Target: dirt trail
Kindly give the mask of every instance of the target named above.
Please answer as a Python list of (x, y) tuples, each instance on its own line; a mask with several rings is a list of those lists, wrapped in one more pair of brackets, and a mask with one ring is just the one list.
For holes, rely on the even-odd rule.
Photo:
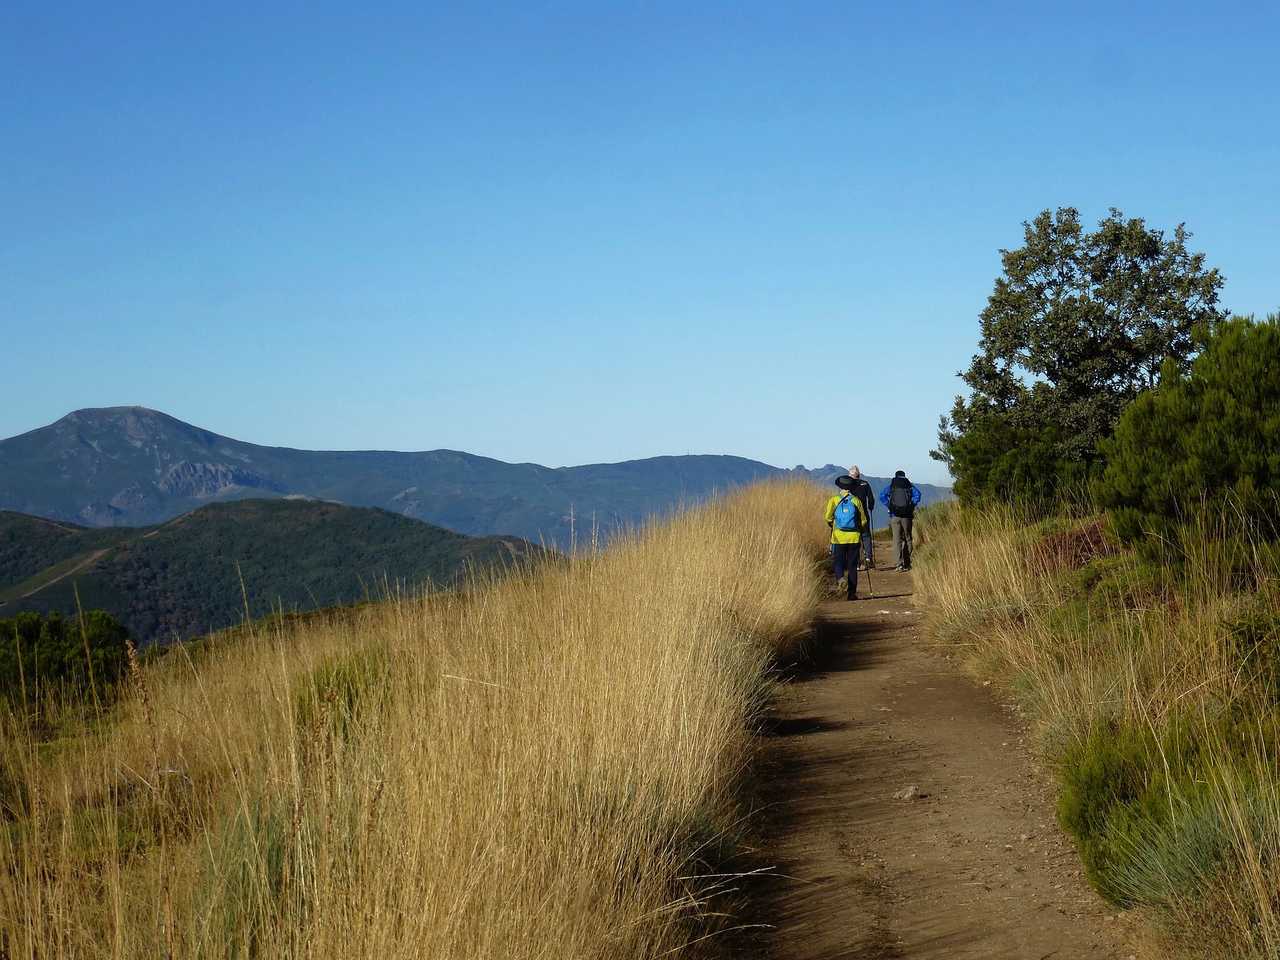
[[(73, 567), (53, 578), (40, 584), (27, 592), (11, 599), (15, 601), (25, 599), (44, 589), (84, 570), (96, 562), (109, 552), (109, 549), (99, 549), (91, 553)], [(1, 606), (10, 601), (0, 601)]]
[[(759, 937), (760, 951), (773, 960), (867, 960), (871, 958), (1069, 960), (1131, 957), (1124, 928), (1081, 877), (1078, 858), (1056, 825), (1048, 778), (1033, 765), (1015, 717), (920, 638), (919, 614), (911, 604), (912, 574), (876, 571), (873, 582), (881, 599), (831, 600), (822, 606), (814, 662), (786, 683), (766, 741), (764, 767), (770, 827), (764, 856), (784, 877), (767, 882), (762, 920), (775, 928)], [(893, 797), (914, 784), (920, 794), (910, 800)]]

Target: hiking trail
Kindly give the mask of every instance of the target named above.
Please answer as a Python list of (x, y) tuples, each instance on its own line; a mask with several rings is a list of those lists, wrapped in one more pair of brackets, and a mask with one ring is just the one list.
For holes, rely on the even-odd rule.
[[(779, 874), (763, 883), (755, 919), (774, 928), (755, 935), (758, 952), (771, 960), (971, 960), (1125, 960), (1136, 955), (1126, 922), (1087, 886), (1076, 852), (1056, 823), (1049, 777), (1031, 758), (1018, 716), (921, 638), (920, 615), (912, 603), (912, 573), (873, 572), (878, 599), (829, 599), (821, 607), (811, 663), (800, 666), (783, 685), (763, 742), (764, 860)], [(864, 572), (858, 595), (869, 596)]]

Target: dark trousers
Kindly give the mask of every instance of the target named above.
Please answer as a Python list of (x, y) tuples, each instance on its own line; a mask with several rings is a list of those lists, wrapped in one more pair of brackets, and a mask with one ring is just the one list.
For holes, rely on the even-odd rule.
[(854, 600), (856, 594), (860, 553), (860, 544), (838, 544), (834, 543), (831, 545), (835, 577), (837, 581), (847, 573), (848, 581), (847, 597)]

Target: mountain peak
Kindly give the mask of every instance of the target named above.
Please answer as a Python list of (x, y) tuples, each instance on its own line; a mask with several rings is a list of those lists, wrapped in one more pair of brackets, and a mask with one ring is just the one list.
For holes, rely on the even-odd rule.
[(65, 422), (103, 424), (131, 419), (180, 425), (190, 429), (198, 429), (161, 411), (139, 405), (123, 405), (118, 406), (81, 408), (73, 411), (55, 422), (54, 426)]
[(46, 428), (58, 434), (87, 432), (95, 436), (114, 434), (136, 446), (138, 442), (149, 443), (178, 438), (190, 439), (205, 444), (224, 439), (218, 435), (188, 423), (161, 411), (139, 405), (82, 408), (73, 411)]

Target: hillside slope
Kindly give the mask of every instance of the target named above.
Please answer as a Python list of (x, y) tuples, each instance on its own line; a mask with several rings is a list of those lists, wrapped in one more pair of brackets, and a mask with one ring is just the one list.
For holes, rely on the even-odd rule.
[(202, 634), (242, 621), (247, 610), (255, 618), (277, 607), (302, 610), (378, 596), (397, 584), (451, 583), (470, 565), (482, 568), (511, 561), (535, 548), (516, 538), (473, 538), (381, 510), (321, 502), (280, 499), (213, 504), (159, 526), (102, 530), (58, 526), (18, 514), (0, 512), (0, 618), (25, 610), (73, 612), (77, 604), (114, 613), (142, 642), (162, 641)]
[[(0, 509), (99, 527), (159, 523), (212, 502), (298, 495), (384, 509), (472, 535), (508, 534), (563, 547), (590, 539), (594, 527), (604, 540), (618, 529), (760, 479), (794, 473), (756, 461), (732, 456), (691, 455), (559, 468), (505, 462), (456, 451), (397, 452), (379, 451), (331, 452), (260, 446), (230, 439), (140, 406), (79, 410), (48, 426), (0, 442)], [(821, 468), (805, 476), (839, 468)]]
[(0, 510), (0, 599), (8, 587), (21, 583), (45, 571), (81, 557), (91, 551), (109, 546), (131, 536), (133, 532), (126, 529), (92, 529), (81, 526), (8, 511)]

